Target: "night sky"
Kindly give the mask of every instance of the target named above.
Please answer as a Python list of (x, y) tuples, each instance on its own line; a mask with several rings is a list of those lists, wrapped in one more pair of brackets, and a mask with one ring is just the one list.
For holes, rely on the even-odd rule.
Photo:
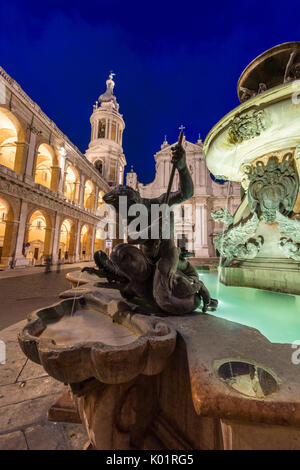
[(105, 89), (105, 82), (111, 68), (115, 73), (115, 91), (126, 125), (123, 137), (123, 145), (128, 165), (127, 172), (132, 164), (143, 184), (152, 181), (155, 173), (153, 155), (159, 149), (166, 133), (169, 144), (176, 141), (180, 124), (186, 126), (186, 139), (196, 142), (199, 131), (203, 140), (210, 129), (221, 117), (238, 104), (236, 85), (240, 74), (250, 61), (266, 49), (283, 42), (300, 40), (300, 1), (277, 2), (271, 1), (187, 1), (182, 2), (155, 0), (149, 2), (124, 0), (64, 1), (7, 1), (1, 1), (0, 63), (3, 67), (82, 152), (86, 150), (90, 137), (90, 117), (93, 103)]

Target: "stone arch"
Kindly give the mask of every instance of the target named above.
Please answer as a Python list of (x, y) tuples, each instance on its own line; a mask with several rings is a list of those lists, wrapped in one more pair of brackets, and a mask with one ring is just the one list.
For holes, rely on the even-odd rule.
[(95, 187), (94, 183), (90, 180), (86, 180), (85, 182), (84, 191), (84, 207), (90, 210), (94, 210), (95, 198)]
[(101, 159), (97, 159), (94, 163), (95, 168), (97, 169), (101, 176), (103, 176), (104, 172), (104, 161)]
[(0, 164), (5, 166), (13, 170), (17, 173), (21, 173), (22, 169), (25, 141), (24, 132), (21, 124), (18, 118), (4, 106), (0, 106)]
[(80, 235), (80, 260), (89, 260), (91, 256), (92, 240), (92, 230), (90, 225), (88, 224), (83, 224), (81, 228)]
[(32, 265), (39, 264), (45, 264), (47, 257), (51, 256), (52, 240), (52, 223), (51, 218), (47, 212), (39, 208), (34, 208), (28, 215), (25, 239), (26, 258), (30, 259)]
[(104, 191), (100, 190), (99, 190), (98, 194), (97, 205), (97, 209), (104, 203), (103, 199), (104, 193), (105, 195)]
[(59, 175), (59, 171), (58, 160), (54, 150), (49, 144), (45, 143), (40, 143), (37, 149), (37, 153), (35, 166), (35, 170), (34, 181), (54, 191), (57, 191)]
[(8, 266), (12, 255), (13, 245), (13, 239), (15, 238), (13, 235), (15, 227), (14, 220), (14, 212), (12, 206), (7, 199), (0, 195), (0, 265)]
[(73, 262), (75, 257), (75, 222), (69, 218), (65, 218), (62, 222), (60, 226), (59, 238), (58, 245), (58, 259), (63, 261), (63, 259), (67, 262)]
[(94, 250), (95, 252), (99, 250), (105, 251), (103, 250), (105, 249), (104, 242), (104, 236), (103, 231), (101, 228), (97, 228), (95, 232)]
[(106, 119), (100, 119), (98, 122), (98, 127), (97, 125), (98, 131), (97, 139), (103, 138), (107, 138), (107, 124)]
[(68, 199), (77, 203), (78, 203), (79, 199), (80, 177), (79, 172), (75, 166), (68, 162), (66, 165), (65, 171), (64, 182), (64, 196)]

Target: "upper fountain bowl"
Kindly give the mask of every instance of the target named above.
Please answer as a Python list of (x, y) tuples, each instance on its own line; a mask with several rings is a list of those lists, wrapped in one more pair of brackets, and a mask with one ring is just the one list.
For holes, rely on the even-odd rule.
[[(239, 100), (243, 102), (256, 95), (270, 89), (283, 84), (285, 79), (292, 80), (300, 78), (300, 42), (289, 42), (278, 45), (264, 52), (254, 59), (243, 71), (238, 81), (237, 90)], [(293, 55), (289, 69), (287, 67), (292, 53)], [(287, 76), (285, 76), (287, 71)]]
[(257, 159), (268, 160), (275, 152), (280, 161), (286, 153), (291, 153), (297, 163), (298, 171), (300, 163), (300, 42), (293, 42), (277, 46), (265, 52), (255, 59), (243, 72), (238, 83), (238, 93), (242, 103), (222, 118), (210, 131), (203, 145), (203, 151), (208, 169), (216, 178), (240, 182), (245, 178), (245, 169), (249, 165), (253, 165)]

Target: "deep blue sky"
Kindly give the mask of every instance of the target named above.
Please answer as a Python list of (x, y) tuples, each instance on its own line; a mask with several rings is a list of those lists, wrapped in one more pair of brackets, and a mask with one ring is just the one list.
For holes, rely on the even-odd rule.
[(115, 92), (126, 123), (123, 144), (129, 170), (132, 163), (139, 176), (139, 180), (147, 184), (155, 177), (153, 154), (159, 150), (165, 134), (170, 144), (177, 139), (179, 124), (185, 124), (187, 140), (195, 142), (200, 131), (203, 140), (210, 129), (224, 114), (237, 105), (236, 86), (240, 74), (247, 64), (264, 50), (282, 42), (300, 40), (300, 0), (292, 0), (282, 3), (267, 0), (239, 1), (165, 1), (97, 0), (34, 2), (29, 0), (7, 1), (1, 1), (0, 62), (3, 67), (72, 141), (84, 152), (87, 148), (90, 136), (89, 117), (92, 111), (92, 105), (105, 88), (105, 82), (110, 68), (116, 72)]

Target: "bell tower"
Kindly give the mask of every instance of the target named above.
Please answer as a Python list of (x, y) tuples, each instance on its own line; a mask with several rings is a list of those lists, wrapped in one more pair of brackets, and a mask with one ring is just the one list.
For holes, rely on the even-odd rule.
[(109, 77), (106, 81), (106, 91), (101, 95), (93, 106), (93, 112), (90, 118), (91, 128), (91, 139), (86, 154), (87, 159), (94, 164), (104, 179), (113, 187), (123, 183), (124, 173), (124, 169), (126, 161), (122, 146), (122, 135), (125, 127), (125, 123), (122, 116), (119, 112), (119, 105), (114, 94), (114, 89), (115, 83), (113, 79), (114, 73), (110, 72)]

